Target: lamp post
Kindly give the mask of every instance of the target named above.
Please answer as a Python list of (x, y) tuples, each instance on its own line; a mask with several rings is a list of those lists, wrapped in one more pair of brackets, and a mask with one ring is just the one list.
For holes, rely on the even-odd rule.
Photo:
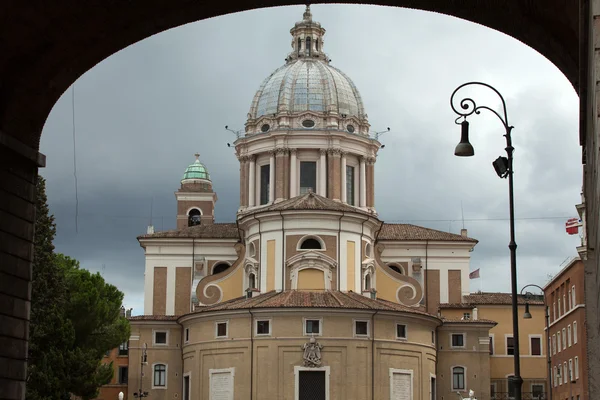
[(136, 398), (141, 398), (148, 397), (149, 393), (147, 391), (143, 391), (143, 370), (145, 365), (147, 365), (147, 343), (144, 343), (142, 348), (141, 363), (140, 381), (139, 379), (140, 386), (138, 392), (136, 392), (132, 395)]
[[(522, 295), (524, 290), (529, 287), (533, 287), (537, 288), (542, 291), (543, 300), (545, 311), (545, 321), (547, 338), (547, 353), (548, 375), (547, 379), (548, 385), (548, 399), (551, 400), (552, 398), (552, 388), (551, 379), (552, 375), (551, 358), (551, 346), (550, 342), (549, 321), (549, 312), (545, 297), (543, 288), (537, 285), (533, 284), (528, 284), (521, 289), (520, 294)], [(529, 293), (527, 291), (526, 296), (525, 311), (523, 317), (525, 319), (531, 319), (532, 316), (529, 310), (529, 302), (527, 302)]]
[[(491, 111), (501, 121), (505, 131), (507, 157), (500, 156), (492, 164), (500, 179), (508, 177), (509, 187), (510, 240), (509, 244), (510, 254), (513, 333), (514, 351), (514, 375), (512, 379), (515, 389), (515, 400), (522, 400), (521, 390), (523, 382), (520, 372), (520, 360), (519, 339), (518, 320), (517, 287), (516, 248), (514, 222), (514, 200), (513, 177), (513, 153), (514, 149), (512, 145), (511, 134), (513, 126), (509, 126), (505, 101), (503, 97), (495, 88), (488, 84), (480, 82), (468, 82), (457, 87), (451, 95), (450, 104), (454, 112), (459, 115), (455, 122), (461, 125), (461, 140), (455, 150), (455, 155), (463, 157), (474, 155), (474, 150), (469, 141), (469, 124), (466, 118), (473, 114), (480, 114), (481, 110)], [(502, 115), (487, 106), (478, 106), (472, 98), (466, 97), (459, 102), (460, 110), (454, 106), (454, 97), (459, 90), (468, 85), (479, 85), (490, 89), (497, 94), (502, 103)]]

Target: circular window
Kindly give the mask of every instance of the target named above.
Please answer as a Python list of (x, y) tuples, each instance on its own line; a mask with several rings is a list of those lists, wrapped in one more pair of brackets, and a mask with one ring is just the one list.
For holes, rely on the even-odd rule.
[(350, 133), (354, 133), (355, 129), (353, 125), (347, 125), (347, 131)]
[(302, 122), (302, 126), (306, 128), (311, 128), (315, 126), (315, 122), (313, 120), (307, 119), (303, 121)]
[(261, 131), (264, 132), (265, 132), (269, 131), (270, 127), (270, 125), (268, 124), (263, 124), (261, 127)]

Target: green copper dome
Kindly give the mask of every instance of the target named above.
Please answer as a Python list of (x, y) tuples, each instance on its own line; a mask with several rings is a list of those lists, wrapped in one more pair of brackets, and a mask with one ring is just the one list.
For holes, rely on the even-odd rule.
[(195, 179), (199, 179), (210, 180), (210, 176), (204, 164), (199, 161), (199, 154), (195, 154), (196, 159), (195, 162), (187, 167), (183, 176), (182, 180)]

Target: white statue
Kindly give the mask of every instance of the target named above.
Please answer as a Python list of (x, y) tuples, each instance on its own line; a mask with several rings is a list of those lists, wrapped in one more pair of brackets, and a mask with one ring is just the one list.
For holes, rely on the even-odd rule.
[(475, 394), (474, 390), (469, 390), (469, 397), (465, 398), (463, 398), (460, 392), (457, 392), (457, 394), (461, 400), (477, 400), (475, 396)]

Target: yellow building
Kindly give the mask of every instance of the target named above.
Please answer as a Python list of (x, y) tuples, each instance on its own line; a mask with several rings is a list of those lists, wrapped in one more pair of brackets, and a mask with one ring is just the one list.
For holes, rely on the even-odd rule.
[[(491, 399), (506, 399), (511, 397), (513, 390), (508, 378), (514, 374), (514, 356), (512, 318), (512, 298), (510, 293), (474, 293), (463, 297), (462, 303), (450, 303), (440, 304), (440, 316), (445, 322), (451, 320), (476, 321), (481, 319), (495, 321), (496, 325), (489, 331), (489, 351), (490, 391)], [(519, 308), (519, 339), (521, 376), (523, 380), (523, 398), (544, 399), (548, 389), (547, 383), (548, 379), (547, 338), (545, 328), (545, 308), (542, 296), (519, 296), (518, 300)], [(532, 318), (528, 319), (523, 318), (526, 302), (529, 303), (529, 308)]]

